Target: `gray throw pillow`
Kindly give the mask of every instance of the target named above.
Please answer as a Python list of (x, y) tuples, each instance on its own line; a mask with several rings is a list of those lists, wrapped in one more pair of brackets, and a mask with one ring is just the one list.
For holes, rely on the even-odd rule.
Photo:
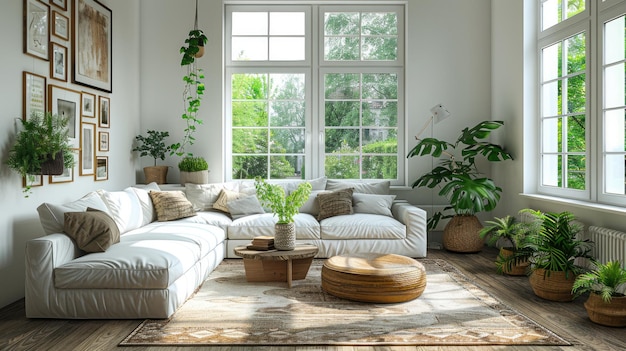
[(235, 200), (229, 201), (226, 205), (230, 214), (233, 219), (237, 219), (243, 217), (255, 214), (261, 214), (265, 213), (265, 212), (257, 197), (253, 195), (242, 197)]
[(391, 207), (396, 195), (381, 195), (367, 194), (353, 193), (353, 209), (354, 213), (358, 213), (375, 214), (388, 216), (392, 217)]

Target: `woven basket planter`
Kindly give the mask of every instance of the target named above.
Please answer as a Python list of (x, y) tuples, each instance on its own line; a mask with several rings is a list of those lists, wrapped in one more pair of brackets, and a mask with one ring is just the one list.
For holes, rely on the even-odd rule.
[(583, 304), (591, 321), (601, 325), (613, 327), (626, 327), (626, 297), (613, 297), (610, 302), (604, 302), (601, 297), (601, 296), (595, 293), (590, 293), (588, 300)]
[[(527, 268), (529, 265), (529, 261), (527, 260), (512, 262), (510, 269), (507, 265), (503, 265), (502, 270), (503, 273), (508, 275), (515, 276), (525, 276)], [(504, 247), (500, 249), (500, 256), (505, 259), (510, 256), (514, 254), (514, 251)]]
[(154, 182), (158, 184), (165, 184), (166, 182), (168, 170), (168, 166), (152, 166), (148, 167), (143, 167), (146, 185), (147, 184)]
[(545, 269), (535, 269), (529, 277), (529, 282), (534, 292), (537, 296), (551, 301), (564, 302), (572, 301), (574, 296), (572, 293), (572, 286), (577, 277), (574, 273), (570, 272), (566, 276), (565, 272), (559, 271), (550, 271), (548, 275)]
[[(41, 175), (59, 175), (63, 174), (64, 168), (64, 159), (63, 152), (58, 152), (53, 159), (50, 155), (41, 165)], [(37, 174), (36, 172), (32, 174)]]
[(480, 252), (484, 245), (484, 239), (480, 238), (478, 233), (483, 227), (482, 225), (476, 216), (460, 215), (456, 215), (449, 221), (444, 229), (443, 236), (443, 246), (446, 250), (463, 253), (471, 253)]
[(291, 222), (292, 223), (278, 224), (280, 223), (275, 224), (274, 246), (277, 250), (281, 250), (285, 251), (294, 250), (296, 242), (295, 223)]
[(208, 169), (203, 171), (198, 171), (192, 172), (180, 171), (180, 182), (183, 187), (186, 183), (199, 184), (207, 184), (209, 177), (209, 173)]

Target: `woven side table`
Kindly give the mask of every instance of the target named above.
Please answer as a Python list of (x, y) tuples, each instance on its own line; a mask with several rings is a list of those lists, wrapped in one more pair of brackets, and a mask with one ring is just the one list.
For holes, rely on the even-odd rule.
[(328, 293), (338, 297), (356, 301), (378, 303), (393, 303), (409, 301), (418, 297), (422, 294), (426, 286), (426, 273), (422, 264), (411, 258), (393, 254), (369, 254), (355, 254), (343, 256), (335, 256), (328, 259), (322, 267), (322, 289)]

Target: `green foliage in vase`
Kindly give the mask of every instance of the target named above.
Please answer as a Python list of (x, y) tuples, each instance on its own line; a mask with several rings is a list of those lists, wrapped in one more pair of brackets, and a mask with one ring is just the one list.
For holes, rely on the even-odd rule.
[(308, 199), (313, 186), (308, 182), (302, 182), (298, 185), (297, 189), (286, 195), (284, 188), (279, 185), (268, 183), (259, 177), (255, 178), (255, 185), (257, 196), (263, 205), (269, 207), (274, 214), (278, 216), (278, 224), (293, 223), (295, 215), (299, 213), (300, 208)]
[(626, 284), (626, 269), (622, 268), (620, 261), (612, 261), (605, 264), (595, 262), (595, 269), (589, 272), (584, 273), (578, 276), (573, 285), (572, 292), (577, 296), (587, 293), (597, 293), (606, 303), (610, 302), (612, 297), (619, 297), (625, 295), (618, 290)]
[(178, 164), (179, 171), (190, 172), (194, 172), (208, 170), (208, 164), (206, 160), (202, 157), (187, 156), (182, 159)]
[(157, 159), (165, 160), (166, 154), (168, 152), (171, 150), (171, 146), (165, 144), (164, 140), (169, 136), (169, 132), (163, 131), (147, 130), (147, 136), (141, 135), (137, 135), (135, 138), (137, 142), (137, 146), (131, 150), (140, 152), (141, 157), (147, 156), (151, 156), (154, 160), (154, 167), (157, 163)]

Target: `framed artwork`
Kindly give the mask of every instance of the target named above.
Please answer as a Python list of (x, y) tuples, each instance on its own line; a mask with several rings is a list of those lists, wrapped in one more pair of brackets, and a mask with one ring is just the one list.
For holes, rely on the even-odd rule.
[(50, 69), (50, 77), (59, 80), (63, 81), (67, 81), (67, 49), (66, 47), (52, 41), (50, 47), (51, 52)]
[(45, 60), (49, 60), (49, 51), (48, 47), (49, 41), (49, 6), (37, 0), (24, 0), (24, 11), (23, 15), (24, 25), (23, 31), (24, 47), (24, 53)]
[(69, 40), (69, 18), (62, 14), (58, 12), (53, 10), (51, 18), (53, 22), (52, 25), (52, 34), (57, 37), (64, 40)]
[(64, 168), (63, 174), (59, 175), (50, 175), (49, 178), (49, 182), (50, 184), (61, 183), (73, 182), (74, 178), (74, 168)]
[(108, 157), (106, 156), (97, 156), (96, 162), (97, 166), (96, 165), (95, 181), (101, 181), (108, 180)]
[(27, 174), (23, 179), (23, 187), (28, 187), (26, 186), (34, 187), (43, 186), (43, 176), (38, 174), (37, 175), (33, 174)]
[(73, 90), (53, 85), (48, 85), (48, 110), (53, 114), (57, 114), (63, 116), (67, 116), (69, 119), (68, 127), (69, 131), (68, 135), (70, 143), (74, 148), (79, 148), (80, 126), (80, 113), (81, 93)]
[(74, 0), (73, 7), (73, 44), (72, 51), (74, 56), (73, 67), (73, 82), (108, 92), (112, 92), (112, 11), (96, 0)]
[(79, 176), (94, 175), (96, 166), (95, 163), (95, 139), (96, 123), (81, 122), (81, 140), (79, 154)]
[(28, 72), (24, 71), (23, 74), (23, 119), (28, 119), (32, 113), (45, 113), (46, 109), (46, 77)]
[(107, 152), (109, 151), (109, 132), (98, 131), (98, 151)]
[(86, 92), (82, 92), (81, 95), (81, 114), (86, 117), (88, 117), (95, 118), (96, 104), (96, 95)]
[(56, 6), (65, 11), (66, 9), (67, 11), (67, 0), (50, 0), (50, 3)]
[(110, 100), (108, 97), (100, 96), (99, 99), (99, 115), (98, 126), (104, 128), (109, 128), (110, 126)]

